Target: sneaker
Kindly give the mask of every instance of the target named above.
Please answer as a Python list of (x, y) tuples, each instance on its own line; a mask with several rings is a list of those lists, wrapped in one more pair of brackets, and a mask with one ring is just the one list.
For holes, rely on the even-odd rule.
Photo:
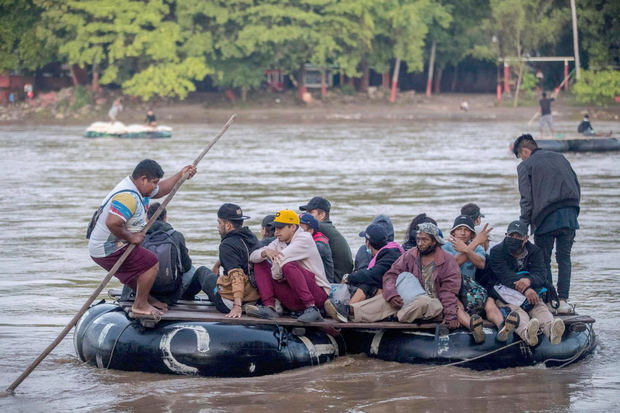
[(565, 330), (565, 325), (562, 319), (556, 318), (553, 323), (551, 329), (551, 333), (550, 340), (551, 344), (559, 344), (561, 341), (563, 334)]
[(279, 317), (279, 315), (275, 309), (269, 306), (256, 305), (250, 304), (245, 304), (244, 308), (246, 315), (259, 318), (266, 319), (274, 319)]
[(498, 332), (496, 337), (498, 341), (502, 342), (506, 342), (512, 332), (518, 325), (520, 321), (519, 314), (515, 311), (511, 311), (508, 315), (505, 320), (502, 327)]
[(328, 299), (324, 304), (324, 308), (326, 313), (332, 318), (344, 323), (348, 323), (349, 311), (349, 306), (345, 304), (338, 300)]
[(321, 315), (319, 311), (316, 306), (312, 306), (307, 308), (306, 309), (303, 313), (303, 314), (298, 317), (297, 318), (298, 321), (305, 323), (323, 321), (323, 317)]
[(532, 346), (536, 346), (538, 343), (538, 333), (540, 325), (539, 320), (533, 317), (529, 322), (527, 327), (526, 334), (526, 338), (525, 340), (528, 345)]
[(485, 340), (486, 336), (483, 330), (483, 320), (478, 314), (471, 316), (470, 321), (470, 325), (469, 327), (472, 333), (472, 335), (476, 344), (482, 344)]
[(559, 303), (559, 305), (557, 309), (557, 314), (571, 314), (575, 313), (573, 308), (566, 300), (562, 299), (561, 299)]

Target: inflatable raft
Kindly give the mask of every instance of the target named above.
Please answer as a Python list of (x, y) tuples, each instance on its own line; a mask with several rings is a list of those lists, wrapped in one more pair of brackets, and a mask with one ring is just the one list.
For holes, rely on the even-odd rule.
[(365, 353), (369, 356), (383, 360), (407, 363), (448, 364), (482, 370), (543, 364), (548, 367), (562, 367), (582, 359), (596, 348), (596, 336), (592, 327), (593, 319), (586, 316), (563, 316), (567, 328), (560, 344), (552, 345), (545, 335), (539, 335), (539, 344), (532, 348), (513, 334), (513, 340), (502, 344), (495, 339), (496, 328), (484, 328), (486, 339), (482, 344), (475, 344), (470, 332), (463, 330), (456, 330), (446, 335), (441, 336), (437, 327), (435, 331), (362, 330), (347, 330), (343, 332), (347, 346), (347, 351), (351, 353)]
[[(77, 324), (74, 334), (74, 345), (80, 359), (94, 366), (121, 370), (222, 377), (244, 377), (271, 374), (300, 367), (317, 365), (329, 362), (341, 355), (364, 353), (374, 358), (405, 363), (455, 365), (481, 370), (542, 364), (551, 367), (568, 365), (590, 354), (596, 348), (596, 338), (592, 325), (595, 320), (587, 316), (561, 316), (566, 324), (566, 330), (560, 344), (553, 345), (541, 334), (538, 346), (529, 347), (515, 335), (512, 342), (502, 343), (495, 341), (496, 328), (485, 327), (486, 339), (483, 344), (475, 344), (469, 331), (457, 330), (441, 336), (438, 324), (403, 324), (395, 322), (360, 323), (341, 323), (328, 318), (320, 322), (303, 324), (290, 317), (282, 317), (275, 320), (264, 320), (243, 316), (238, 319), (230, 319), (215, 310), (208, 301), (183, 301), (176, 304), (158, 321), (147, 318), (132, 319), (127, 314), (133, 304), (129, 301), (118, 301), (114, 304), (101, 303), (90, 308)], [(113, 297), (120, 297), (120, 291), (110, 291)]]
[(80, 359), (94, 366), (119, 370), (222, 377), (238, 377), (257, 376), (276, 373), (300, 367), (317, 365), (329, 362), (344, 352), (344, 344), (341, 337), (336, 338), (317, 329), (287, 328), (277, 325), (247, 325), (189, 321), (162, 321), (153, 328), (144, 328), (139, 320), (129, 318), (120, 305), (101, 303), (90, 308), (79, 321), (74, 332), (74, 346)]
[(144, 125), (134, 124), (126, 126), (120, 122), (95, 122), (86, 129), (84, 136), (87, 138), (110, 137), (126, 138), (130, 139), (137, 138), (172, 138), (172, 128), (162, 125), (154, 127)]
[(620, 151), (620, 141), (616, 138), (611, 137), (607, 138), (596, 138), (574, 137), (575, 138), (552, 139), (536, 139), (539, 148), (557, 152), (597, 152)]

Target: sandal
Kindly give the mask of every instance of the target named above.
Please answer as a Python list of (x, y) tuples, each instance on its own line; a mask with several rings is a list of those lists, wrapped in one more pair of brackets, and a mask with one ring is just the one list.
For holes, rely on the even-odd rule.
[(483, 330), (483, 322), (482, 318), (478, 315), (473, 315), (470, 319), (470, 324), (469, 329), (471, 330), (474, 340), (476, 344), (480, 344), (485, 341), (486, 335)]
[(502, 342), (506, 342), (512, 331), (519, 325), (520, 319), (519, 315), (516, 311), (512, 311), (506, 318), (501, 328), (498, 332), (496, 337), (498, 341)]

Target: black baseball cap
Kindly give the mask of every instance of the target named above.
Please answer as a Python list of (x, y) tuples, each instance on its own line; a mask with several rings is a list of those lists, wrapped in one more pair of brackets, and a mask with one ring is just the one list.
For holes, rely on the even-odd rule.
[(359, 236), (365, 238), (374, 248), (378, 249), (382, 247), (388, 243), (388, 235), (385, 227), (379, 224), (370, 224), (366, 229), (366, 230), (359, 233)]
[(262, 221), (261, 226), (265, 228), (273, 228), (274, 226), (273, 220), (275, 219), (275, 215), (271, 214), (265, 216)]
[(242, 210), (238, 205), (230, 203), (224, 203), (219, 209), (217, 213), (218, 218), (225, 220), (232, 221), (241, 221), (251, 218), (248, 216), (244, 216)]
[(527, 236), (528, 234), (528, 225), (518, 220), (517, 220), (510, 223), (507, 229), (507, 234), (509, 235), (515, 233), (517, 233), (523, 236)]
[(331, 205), (329, 201), (324, 198), (316, 196), (314, 197), (305, 205), (300, 206), (299, 209), (303, 211), (310, 211), (316, 209), (320, 209), (326, 212), (330, 212)]
[(461, 215), (466, 215), (470, 217), (471, 217), (471, 219), (475, 221), (479, 216), (483, 218), (486, 217), (482, 214), (478, 205), (474, 203), (466, 203), (461, 209)]
[(452, 228), (450, 231), (451, 234), (456, 228), (463, 226), (467, 228), (473, 232), (475, 235), (474, 223), (473, 219), (470, 216), (466, 215), (459, 215), (455, 220)]

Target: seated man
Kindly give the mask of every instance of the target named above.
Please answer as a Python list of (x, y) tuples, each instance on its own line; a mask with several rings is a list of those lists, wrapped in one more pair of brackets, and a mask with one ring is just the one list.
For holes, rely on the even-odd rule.
[[(354, 271), (366, 269), (369, 263), (373, 258), (370, 253), (365, 243), (360, 246), (355, 256), (354, 265)], [(394, 241), (394, 230), (393, 225), (389, 217), (385, 215), (378, 215), (373, 219), (372, 224), (378, 224), (382, 225), (385, 229), (387, 233), (388, 237), (388, 242), (394, 242), (395, 247), (397, 244), (400, 248), (400, 245)]]
[[(539, 296), (545, 286), (546, 276), (546, 268), (543, 251), (528, 241), (527, 225), (520, 221), (513, 221), (508, 227), (504, 240), (492, 248), (490, 254), (490, 266), (497, 281), (504, 287), (508, 287), (507, 294), (501, 296), (508, 306), (519, 314), (520, 320), (515, 332), (530, 346), (538, 345), (538, 332), (540, 327), (553, 344), (560, 343), (565, 327), (562, 319), (554, 319), (548, 308)], [(516, 298), (509, 300), (508, 295)], [(522, 294), (515, 297), (517, 291)]]
[(461, 284), (461, 277), (459, 268), (454, 257), (438, 247), (446, 242), (440, 237), (438, 227), (431, 223), (422, 223), (418, 225), (416, 246), (405, 253), (397, 259), (383, 277), (383, 289), (382, 294), (361, 302), (354, 308), (353, 321), (370, 322), (379, 321), (395, 314), (399, 322), (410, 323), (419, 320), (432, 320), (443, 314), (443, 325), (449, 328), (457, 328), (459, 324), (457, 317), (457, 297)]
[(100, 214), (93, 216), (92, 232), (86, 235), (89, 239), (88, 247), (91, 259), (109, 272), (131, 244), (137, 245), (118, 269), (115, 275), (124, 285), (128, 285), (137, 295), (131, 309), (133, 314), (159, 316), (168, 306), (150, 296), (150, 291), (158, 273), (159, 267), (157, 255), (139, 245), (144, 241), (145, 235), (142, 231), (146, 224), (147, 205), (150, 197), (156, 198), (167, 195), (187, 171), (192, 178), (196, 172), (195, 166), (188, 165), (171, 177), (161, 180), (164, 174), (163, 169), (155, 160), (145, 159), (136, 166), (132, 174), (121, 181), (106, 197), (99, 209)]
[(319, 223), (313, 216), (307, 213), (300, 214), (300, 227), (306, 232), (311, 234), (315, 242), (323, 263), (326, 276), (328, 282), (333, 283), (335, 282), (334, 275), (334, 271), (333, 258), (330, 246), (329, 245), (329, 239), (319, 231)]
[(444, 250), (455, 256), (457, 263), (460, 267), (462, 278), (461, 288), (459, 294), (457, 317), (462, 326), (469, 329), (472, 333), (474, 340), (478, 344), (484, 342), (483, 321), (481, 316), (484, 312), (488, 319), (498, 327), (497, 340), (505, 343), (513, 329), (518, 325), (519, 317), (517, 313), (513, 311), (508, 316), (505, 323), (502, 315), (493, 298), (489, 297), (486, 289), (474, 280), (477, 268), (484, 269), (486, 260), (484, 250), (482, 246), (488, 239), (488, 234), (493, 228), (487, 230), (487, 224), (477, 235), (474, 229), (474, 222), (468, 215), (460, 215), (455, 219), (453, 227), (450, 232), (450, 240), (443, 245)]
[(590, 122), (588, 114), (585, 114), (583, 119), (581, 123), (578, 126), (578, 133), (579, 133), (586, 136), (596, 136), (596, 134)]
[(267, 246), (257, 249), (251, 253), (250, 258), (251, 262), (255, 263), (254, 270), (256, 282), (263, 306), (245, 305), (246, 315), (264, 318), (277, 318), (278, 314), (275, 309), (275, 298), (279, 300), (285, 308), (291, 311), (304, 311), (296, 320), (303, 322), (321, 321), (322, 317), (319, 310), (323, 305), (330, 291), (330, 286), (325, 275), (323, 263), (315, 243), (311, 235), (300, 228), (299, 216), (293, 210), (281, 210), (276, 215), (274, 222), (276, 239)]
[(275, 228), (273, 225), (273, 221), (276, 215), (270, 214), (264, 217), (261, 223), (261, 239), (259, 242), (258, 247), (262, 247), (267, 245), (276, 239), (275, 234)]
[(217, 212), (218, 231), (222, 238), (219, 248), (219, 262), (223, 270), (223, 275), (219, 276), (219, 267), (217, 263), (215, 268), (218, 273), (209, 270), (205, 267), (199, 268), (196, 272), (197, 283), (192, 284), (193, 290), (188, 293), (195, 294), (201, 289), (208, 295), (218, 311), (226, 313), (228, 318), (239, 318), (242, 313), (242, 303), (255, 302), (260, 298), (256, 288), (252, 286), (249, 279), (251, 268), (249, 259), (251, 251), (257, 247), (258, 240), (248, 227), (243, 226), (244, 220), (250, 218), (245, 216), (238, 205), (230, 203), (224, 203)]
[(147, 112), (146, 119), (145, 117), (145, 122), (148, 126), (153, 127), (153, 128), (157, 126), (156, 116), (154, 115), (153, 111), (149, 109)]
[(368, 298), (373, 297), (380, 291), (385, 273), (400, 256), (403, 252), (402, 247), (396, 243), (392, 242), (388, 242), (389, 236), (385, 229), (381, 224), (373, 223), (367, 227), (367, 229), (359, 234), (359, 236), (365, 238), (365, 246), (370, 252), (372, 259), (365, 269), (359, 270), (345, 276), (342, 281), (352, 287), (356, 287), (352, 296), (348, 304), (334, 299), (330, 299), (325, 302), (325, 311), (333, 318), (343, 322), (347, 322), (350, 314), (354, 314), (356, 305), (357, 304), (364, 301)]
[(299, 207), (300, 210), (308, 212), (319, 221), (319, 230), (329, 239), (330, 249), (331, 247), (334, 266), (335, 281), (340, 282), (344, 274), (352, 272), (353, 266), (353, 262), (351, 250), (346, 240), (342, 235), (335, 227), (330, 219), (330, 213), (331, 205), (329, 201), (321, 197), (313, 197), (307, 204)]
[[(416, 239), (417, 235), (418, 225), (425, 222), (429, 222), (437, 225), (436, 221), (430, 217), (428, 217), (425, 213), (421, 213), (412, 219), (406, 231), (405, 239), (402, 245), (403, 249), (406, 251), (416, 246)], [(439, 236), (443, 237), (440, 230), (439, 231)]]

